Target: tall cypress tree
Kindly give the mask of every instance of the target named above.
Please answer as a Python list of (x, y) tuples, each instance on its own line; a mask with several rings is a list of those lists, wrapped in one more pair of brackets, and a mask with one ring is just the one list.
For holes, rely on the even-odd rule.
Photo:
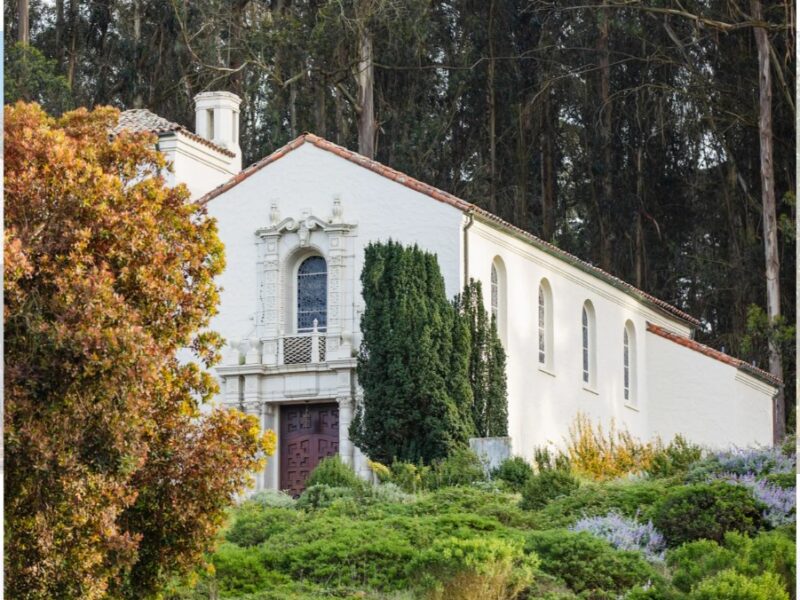
[(469, 332), (446, 297), (444, 284), (435, 255), (390, 241), (370, 244), (365, 251), (365, 261), (361, 277), (362, 291), (366, 306), (361, 321), (363, 339), (358, 359), (358, 379), (364, 393), (363, 403), (358, 407), (350, 431), (351, 439), (372, 459), (387, 462), (398, 460), (427, 462), (445, 456), (456, 447), (465, 444), (472, 430), (468, 409), (472, 402), (466, 355)]
[(498, 335), (495, 320), (489, 318), (483, 303), (481, 283), (471, 279), (455, 302), (460, 319), (469, 330), (469, 349), (467, 355), (469, 378), (473, 398), (471, 414), (476, 434), (481, 437), (506, 436), (508, 429), (506, 370), (506, 355)]

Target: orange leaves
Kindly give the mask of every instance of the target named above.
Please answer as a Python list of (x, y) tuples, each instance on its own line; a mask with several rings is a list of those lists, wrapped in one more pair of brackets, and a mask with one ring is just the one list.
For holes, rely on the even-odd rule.
[(124, 133), (108, 137), (119, 116), (115, 108), (79, 109), (55, 121), (34, 104), (5, 106), (5, 248), (4, 311), (5, 329), (6, 557), (6, 590), (10, 597), (98, 598), (109, 594), (138, 596), (155, 587), (174, 570), (185, 568), (207, 548), (226, 506), (275, 445), (269, 437), (261, 438), (250, 417), (222, 410), (204, 414), (197, 407), (216, 393), (216, 380), (194, 365), (180, 365), (175, 358), (176, 349), (189, 346), (207, 366), (218, 358), (220, 337), (204, 332), (219, 300), (214, 278), (224, 266), (222, 246), (204, 208), (188, 202), (186, 189), (164, 187), (164, 158), (155, 151), (153, 135)]

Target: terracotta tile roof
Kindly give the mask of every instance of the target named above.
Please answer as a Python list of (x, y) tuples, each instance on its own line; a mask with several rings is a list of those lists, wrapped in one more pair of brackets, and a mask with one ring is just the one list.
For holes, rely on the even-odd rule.
[(694, 327), (700, 326), (699, 320), (664, 301), (649, 294), (607, 272), (507, 222), (490, 212), (455, 196), (350, 150), (310, 133), (305, 133), (261, 160), (249, 166), (225, 183), (219, 186), (197, 201), (206, 203), (235, 186), (255, 173), (307, 142), (361, 166), (423, 194), (477, 216), (522, 239), (542, 250), (600, 279), (646, 304), (681, 320)]
[(657, 325), (647, 322), (647, 331), (707, 356), (730, 365), (774, 386), (782, 386), (782, 381), (768, 372), (754, 366), (743, 360), (734, 357), (700, 343), (692, 339), (684, 337), (669, 331)]
[(234, 157), (235, 153), (212, 142), (192, 132), (180, 124), (170, 121), (146, 109), (129, 109), (121, 112), (118, 124), (111, 132), (115, 134), (125, 130), (136, 132), (148, 131), (159, 135), (178, 132), (187, 137), (197, 142), (207, 146), (229, 157)]

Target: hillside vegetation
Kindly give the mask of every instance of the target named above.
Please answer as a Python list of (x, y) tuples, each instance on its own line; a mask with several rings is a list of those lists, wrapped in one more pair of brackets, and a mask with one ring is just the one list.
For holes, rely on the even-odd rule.
[(492, 473), (485, 474), (477, 457), (466, 450), (428, 466), (371, 463), (377, 484), (362, 482), (336, 458), (325, 461), (314, 471), (308, 489), (296, 500), (278, 492), (259, 492), (233, 510), (215, 551), (187, 582), (175, 583), (165, 596), (173, 600), (232, 600), (354, 598), (529, 599), (730, 600), (795, 600), (795, 459), (792, 448), (737, 449), (721, 452), (702, 451), (678, 437), (669, 444), (642, 444), (622, 432), (603, 433), (584, 420), (577, 421), (566, 453), (537, 449), (533, 462), (513, 457)]

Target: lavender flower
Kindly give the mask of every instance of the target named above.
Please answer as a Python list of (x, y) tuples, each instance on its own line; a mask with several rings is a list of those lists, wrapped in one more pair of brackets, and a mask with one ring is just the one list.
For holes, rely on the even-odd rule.
[(796, 468), (796, 457), (783, 455), (780, 448), (775, 448), (735, 449), (714, 453), (711, 458), (718, 464), (716, 471), (720, 473), (733, 473), (738, 475), (753, 474), (760, 476), (777, 473), (794, 473)]
[(654, 527), (650, 520), (645, 525), (615, 512), (611, 512), (605, 516), (583, 518), (570, 528), (573, 532), (585, 531), (608, 541), (611, 545), (620, 550), (630, 550), (642, 552), (647, 560), (654, 562), (664, 562), (666, 545), (664, 538)]
[(774, 527), (793, 523), (796, 519), (796, 488), (783, 488), (758, 478), (754, 472), (744, 473), (745, 474), (729, 473), (722, 473), (711, 476), (708, 480), (719, 480), (749, 488), (755, 499), (763, 504), (765, 508), (762, 514), (767, 522)]

